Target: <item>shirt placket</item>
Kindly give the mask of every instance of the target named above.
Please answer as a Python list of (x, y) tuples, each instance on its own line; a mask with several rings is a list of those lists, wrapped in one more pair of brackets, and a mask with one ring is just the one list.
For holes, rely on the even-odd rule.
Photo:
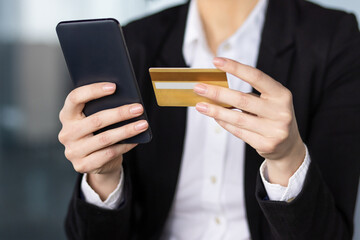
[(205, 208), (207, 208), (210, 214), (209, 225), (203, 239), (221, 239), (226, 230), (226, 222), (220, 200), (220, 197), (222, 188), (224, 165), (224, 161), (226, 152), (227, 136), (227, 132), (212, 119), (208, 119), (207, 123), (208, 133), (205, 143), (204, 160), (204, 173), (202, 198)]

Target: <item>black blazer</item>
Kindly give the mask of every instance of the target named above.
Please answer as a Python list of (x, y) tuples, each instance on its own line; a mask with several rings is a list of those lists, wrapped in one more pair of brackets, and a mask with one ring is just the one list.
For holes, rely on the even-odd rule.
[[(257, 67), (280, 82), (292, 91), (295, 111), (299, 128), (303, 141), (307, 144), (312, 161), (302, 191), (298, 197), (290, 203), (271, 201), (266, 201), (266, 192), (258, 173), (260, 164), (263, 160), (252, 147), (246, 146), (245, 175), (245, 194), (247, 217), (253, 239), (351, 239), (353, 231), (353, 219), (360, 168), (360, 69), (360, 36), (355, 16), (338, 11), (327, 10), (302, 0), (270, 0), (263, 31)], [(188, 3), (134, 22), (125, 27), (124, 31), (136, 74), (139, 82), (153, 134), (153, 140), (148, 144), (140, 145), (134, 150), (125, 155), (124, 165), (125, 177), (125, 200), (117, 210), (104, 210), (86, 203), (80, 198), (80, 179), (77, 183), (66, 220), (66, 230), (68, 239), (159, 239), (172, 204), (177, 183), (183, 148), (186, 119), (186, 108), (166, 108), (157, 106), (148, 73), (148, 67), (184, 67), (185, 63), (182, 54), (182, 48)]]

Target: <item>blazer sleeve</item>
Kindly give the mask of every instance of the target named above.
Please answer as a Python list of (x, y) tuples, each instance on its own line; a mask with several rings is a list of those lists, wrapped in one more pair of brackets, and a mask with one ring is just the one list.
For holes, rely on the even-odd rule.
[(87, 239), (87, 240), (92, 239), (96, 240), (99, 239), (131, 239), (132, 229), (132, 220), (131, 216), (132, 202), (131, 180), (129, 174), (128, 167), (124, 165), (125, 176), (124, 193), (124, 202), (115, 210), (111, 210), (103, 209), (85, 202), (81, 196), (80, 187), (82, 175), (79, 175), (71, 201), (69, 205), (68, 212), (65, 223), (65, 227), (67, 238), (76, 240)]
[(292, 202), (285, 202), (267, 201), (265, 189), (259, 174), (256, 189), (256, 196), (259, 204), (269, 224), (276, 239), (351, 239), (353, 232), (353, 221), (360, 170), (360, 81), (360, 36), (356, 19), (353, 15), (346, 14), (342, 18), (334, 32), (327, 58), (323, 84), (323, 88), (321, 100), (311, 118), (311, 126), (308, 139), (305, 139), (312, 160), (301, 193)]

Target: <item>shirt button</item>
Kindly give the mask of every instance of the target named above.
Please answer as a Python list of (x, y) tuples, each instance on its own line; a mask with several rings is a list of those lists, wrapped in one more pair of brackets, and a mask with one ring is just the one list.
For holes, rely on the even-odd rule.
[(215, 222), (217, 225), (221, 225), (221, 221), (219, 217), (215, 217)]
[(222, 132), (222, 128), (220, 126), (216, 126), (215, 129), (215, 133), (220, 134)]
[(210, 179), (212, 184), (216, 184), (217, 180), (218, 179), (214, 176), (210, 176), (212, 177)]
[(226, 51), (230, 51), (231, 50), (231, 46), (230, 43), (226, 43), (223, 47), (223, 50)]

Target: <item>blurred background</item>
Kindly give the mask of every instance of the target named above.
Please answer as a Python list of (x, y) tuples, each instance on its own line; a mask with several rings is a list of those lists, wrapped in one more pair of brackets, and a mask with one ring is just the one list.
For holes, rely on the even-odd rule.
[[(76, 176), (71, 165), (65, 158), (63, 154), (63, 147), (57, 142), (57, 135), (61, 127), (58, 118), (58, 113), (68, 92), (71, 87), (71, 83), (56, 36), (55, 27), (59, 21), (66, 20), (88, 18), (115, 17), (123, 24), (132, 20), (155, 12), (167, 7), (182, 3), (185, 0), (40, 0), (0, 0), (0, 238), (5, 240), (30, 239), (44, 240), (53, 239), (65, 239), (63, 224), (67, 207), (73, 188)], [(322, 5), (352, 12), (360, 19), (360, 0), (316, 0)], [(354, 239), (360, 240), (360, 208), (358, 203), (355, 225), (356, 232)]]

